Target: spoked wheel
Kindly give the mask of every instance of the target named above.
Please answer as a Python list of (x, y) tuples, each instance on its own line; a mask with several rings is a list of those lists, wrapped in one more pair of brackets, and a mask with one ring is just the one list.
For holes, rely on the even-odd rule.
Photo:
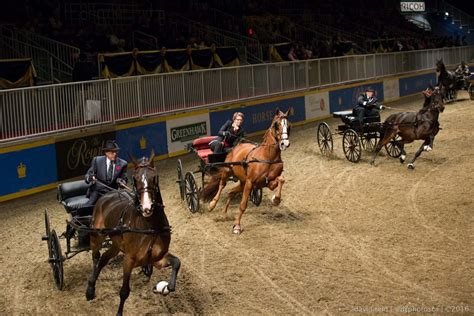
[(177, 167), (177, 171), (178, 179), (176, 182), (177, 182), (179, 187), (181, 199), (184, 200), (185, 194), (185, 183), (183, 175), (183, 170), (182, 163), (180, 159), (178, 159)]
[(458, 93), (457, 89), (453, 89), (452, 94), (452, 100), (454, 103), (457, 99), (457, 95)]
[(61, 246), (57, 235), (54, 229), (52, 229), (50, 237), (50, 243), (51, 247), (50, 252), (49, 262), (51, 266), (55, 283), (58, 289), (62, 290), (64, 282), (63, 277), (63, 262), (64, 260), (62, 255)]
[(151, 264), (146, 265), (141, 267), (141, 271), (149, 278), (150, 278), (153, 272), (153, 265)]
[(45, 235), (41, 239), (47, 241), (48, 249), (50, 255), (51, 250), (49, 249), (51, 248), (50, 241), (51, 232), (50, 227), (50, 223), (49, 216), (47, 211), (46, 209), (44, 213), (45, 223)]
[(385, 146), (386, 151), (389, 156), (393, 158), (397, 158), (401, 156), (402, 152), (402, 146), (399, 142), (403, 139), (398, 135), (397, 135), (389, 141)]
[(361, 140), (361, 144), (363, 149), (368, 152), (374, 152), (377, 144), (379, 143), (380, 137), (378, 133), (373, 133), (375, 134), (371, 134), (365, 135), (366, 136), (360, 138)]
[(187, 172), (185, 176), (185, 196), (187, 205), (189, 210), (193, 213), (197, 212), (199, 209), (199, 203), (198, 190), (195, 179), (194, 175), (190, 172)]
[(317, 137), (318, 145), (322, 154), (325, 156), (329, 156), (332, 153), (333, 149), (333, 139), (328, 124), (324, 122), (323, 122), (318, 125)]
[(262, 198), (262, 188), (253, 188), (250, 194), (250, 199), (255, 206), (259, 206), (261, 204)]
[(352, 129), (348, 129), (344, 131), (343, 136), (343, 149), (346, 159), (354, 163), (358, 162), (360, 160), (361, 156), (361, 147), (359, 135), (353, 130)]

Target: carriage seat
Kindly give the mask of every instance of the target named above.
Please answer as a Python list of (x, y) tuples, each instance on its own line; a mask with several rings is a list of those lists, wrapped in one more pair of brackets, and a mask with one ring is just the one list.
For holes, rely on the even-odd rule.
[(217, 136), (205, 136), (207, 137), (202, 137), (194, 140), (192, 144), (193, 149), (200, 158), (201, 159), (206, 162), (209, 155), (213, 153), (211, 149), (210, 148), (209, 143), (214, 140), (217, 139)]
[(68, 213), (75, 213), (85, 205), (88, 201), (87, 195), (87, 191), (91, 185), (82, 180), (75, 181), (59, 184), (58, 187), (57, 199), (65, 208)]

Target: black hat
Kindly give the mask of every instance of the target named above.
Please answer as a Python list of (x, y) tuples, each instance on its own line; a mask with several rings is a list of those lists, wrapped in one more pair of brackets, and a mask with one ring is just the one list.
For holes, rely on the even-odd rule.
[(368, 86), (365, 90), (367, 92), (375, 92), (375, 91), (372, 87)]
[(113, 151), (119, 151), (120, 149), (116, 142), (113, 140), (107, 140), (104, 148), (103, 149), (104, 152)]

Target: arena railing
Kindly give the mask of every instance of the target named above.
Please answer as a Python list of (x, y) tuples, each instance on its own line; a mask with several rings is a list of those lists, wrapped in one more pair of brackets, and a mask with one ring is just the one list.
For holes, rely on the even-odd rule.
[(342, 84), (423, 70), (433, 70), (436, 60), (442, 58), (447, 66), (456, 64), (463, 60), (468, 61), (474, 57), (474, 46), (382, 54), (358, 55), (301, 61), (261, 64), (162, 74), (157, 74), (72, 83), (4, 90), (0, 90), (0, 146), (26, 138), (101, 125), (133, 120), (191, 109), (208, 107), (232, 102), (288, 93), (338, 84)]

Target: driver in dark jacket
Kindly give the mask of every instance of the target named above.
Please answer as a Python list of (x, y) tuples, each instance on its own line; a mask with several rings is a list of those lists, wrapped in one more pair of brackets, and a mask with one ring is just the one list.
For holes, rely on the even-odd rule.
[(225, 150), (229, 150), (241, 140), (245, 135), (242, 125), (244, 120), (244, 114), (240, 112), (236, 112), (233, 116), (232, 120), (228, 120), (220, 129), (218, 133), (218, 137), (214, 140), (209, 143), (210, 147), (214, 153), (222, 152)]
[(377, 115), (377, 110), (382, 110), (386, 107), (379, 104), (377, 99), (375, 96), (375, 90), (369, 87), (365, 91), (365, 93), (360, 94), (357, 101), (357, 104), (353, 111), (359, 122), (362, 125), (364, 117), (373, 116)]

